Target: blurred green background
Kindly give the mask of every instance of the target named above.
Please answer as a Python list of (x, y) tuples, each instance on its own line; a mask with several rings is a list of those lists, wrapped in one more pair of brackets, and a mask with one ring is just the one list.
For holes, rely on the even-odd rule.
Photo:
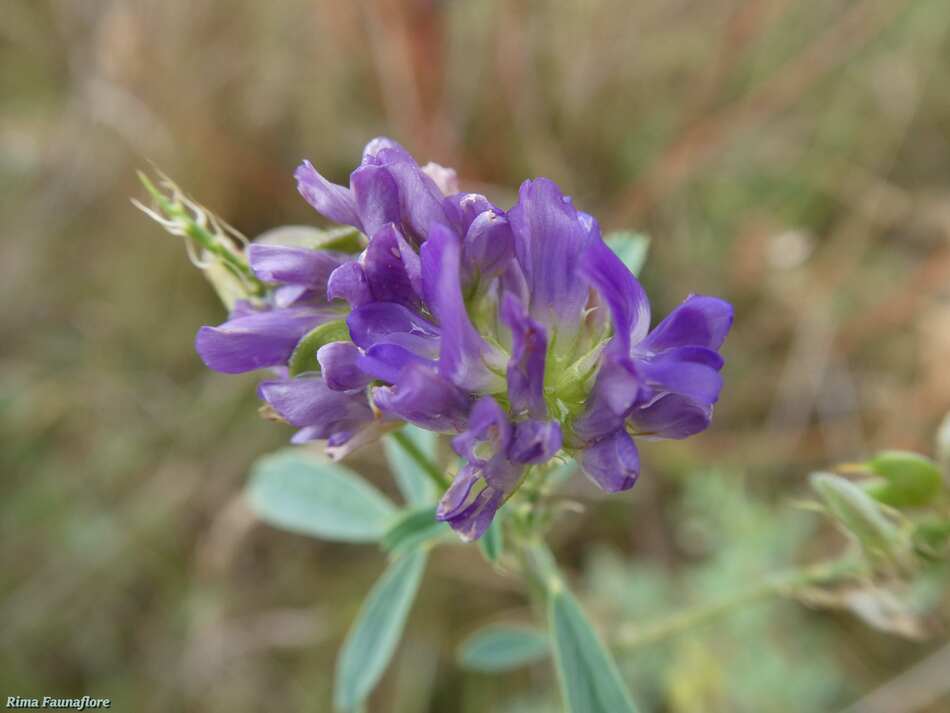
[[(197, 327), (223, 320), (223, 309), (179, 245), (132, 207), (127, 197), (143, 195), (134, 172), (154, 162), (194, 197), (250, 236), (279, 224), (319, 222), (293, 188), (292, 170), (303, 157), (342, 183), (367, 139), (383, 133), (399, 140), (420, 159), (457, 167), (464, 186), (510, 205), (520, 180), (542, 174), (555, 180), (608, 229), (635, 228), (654, 238), (643, 280), (660, 317), (692, 291), (722, 295), (737, 305), (737, 323), (726, 345), (726, 386), (712, 429), (688, 442), (643, 445), (644, 475), (632, 492), (606, 500), (579, 477), (572, 487), (586, 509), (561, 521), (554, 543), (601, 626), (651, 619), (744, 587), (789, 564), (834, 555), (846, 541), (818, 517), (795, 508), (810, 471), (895, 446), (931, 453), (932, 432), (950, 406), (950, 5), (944, 0), (739, 0), (429, 1), (4, 0), (0, 14), (0, 326), (0, 463), (4, 483), (0, 517), (0, 696), (89, 695), (112, 697), (114, 711), (328, 711), (335, 650), (384, 558), (372, 548), (319, 543), (256, 523), (240, 492), (253, 458), (285, 444), (290, 431), (257, 418), (253, 375), (235, 378), (207, 372), (191, 348)], [(840, 711), (879, 687), (928, 671), (946, 643), (947, 578), (933, 581), (920, 641), (880, 633), (848, 615), (786, 602), (764, 603), (622, 657), (622, 667), (647, 712)], [(517, 583), (493, 574), (474, 548), (450, 548), (434, 558), (396, 660), (370, 704), (371, 712), (556, 711), (556, 692), (546, 664), (496, 678), (460, 671), (453, 647), (484, 620), (528, 616)], [(950, 711), (945, 666), (912, 684), (933, 691), (928, 704), (900, 694), (886, 711)], [(381, 487), (392, 492), (374, 448), (353, 461)]]

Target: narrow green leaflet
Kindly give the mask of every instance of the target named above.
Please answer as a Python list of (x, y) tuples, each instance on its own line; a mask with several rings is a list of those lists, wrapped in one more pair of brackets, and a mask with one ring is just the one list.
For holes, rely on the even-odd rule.
[(458, 658), (461, 666), (471, 670), (483, 672), (502, 672), (518, 668), (545, 658), (549, 655), (549, 643), (547, 635), (543, 631), (525, 626), (501, 625), (492, 625), (479, 630), (467, 638), (459, 647)]
[[(388, 436), (383, 440), (385, 453), (398, 487), (409, 505), (427, 505), (433, 503), (436, 497), (435, 488), (416, 462), (395, 440), (392, 436)], [(409, 425), (403, 428), (403, 433), (414, 443), (421, 453), (434, 462), (436, 460), (437, 436), (434, 432), (424, 430), (415, 426)]]
[(317, 360), (317, 350), (326, 344), (337, 341), (349, 341), (350, 337), (347, 326), (343, 320), (334, 320), (317, 326), (303, 337), (299, 341), (294, 349), (288, 363), (290, 376), (296, 376), (302, 373), (314, 371), (319, 372), (320, 366)]
[(492, 563), (497, 562), (501, 554), (503, 547), (503, 535), (502, 531), (503, 511), (499, 511), (487, 530), (479, 540), (480, 549), (487, 560)]
[(354, 542), (372, 542), (380, 539), (392, 523), (396, 513), (393, 504), (357, 474), (339, 465), (323, 461), (293, 448), (264, 457), (255, 464), (247, 491), (251, 507), (265, 521), (277, 527), (327, 540)]
[(436, 520), (435, 514), (436, 510), (435, 505), (406, 511), (390, 528), (383, 537), (380, 544), (385, 551), (397, 553), (412, 549), (449, 534), (450, 529), (446, 523)]
[(614, 661), (594, 631), (574, 597), (564, 587), (558, 587), (549, 592), (548, 614), (556, 667), (566, 710), (572, 713), (634, 713), (636, 709), (621, 678)]
[(639, 275), (648, 255), (650, 240), (647, 236), (633, 231), (615, 231), (606, 235), (605, 242), (621, 259), (634, 275)]
[(337, 662), (334, 692), (334, 706), (339, 712), (356, 711), (378, 682), (391, 659), (403, 631), (406, 620), (420, 583), (428, 554), (424, 549), (416, 549), (393, 561), (369, 593), (346, 637)]

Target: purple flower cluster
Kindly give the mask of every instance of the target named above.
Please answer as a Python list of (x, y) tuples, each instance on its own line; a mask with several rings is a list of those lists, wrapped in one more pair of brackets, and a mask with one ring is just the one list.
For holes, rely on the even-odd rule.
[[(478, 194), (458, 192), (454, 172), (431, 164), (423, 168), (396, 142), (382, 138), (369, 142), (347, 188), (328, 182), (306, 161), (295, 172), (301, 195), (327, 219), (359, 229), (369, 240), (359, 255), (253, 243), (246, 256), (255, 275), (274, 286), (266, 307), (239, 306), (224, 325), (200, 329), (195, 346), (208, 367), (231, 374), (272, 366), (278, 376), (260, 384), (260, 397), (284, 419), (299, 428), (293, 442), (327, 439), (330, 453), (340, 455), (402, 421), (454, 436), (452, 446), (466, 462), (441, 500), (437, 514), (467, 540), (479, 537), (532, 465), (545, 463), (562, 450), (576, 457), (585, 473), (610, 493), (632, 487), (640, 469), (634, 437), (683, 438), (706, 429), (722, 385), (720, 347), (733, 321), (732, 306), (717, 298), (692, 295), (650, 332), (650, 305), (638, 281), (602, 239), (597, 221), (575, 208), (552, 181), (542, 178), (523, 183), (517, 203), (506, 212)], [(292, 377), (285, 367), (306, 334), (333, 320), (344, 320), (349, 340), (325, 343), (315, 352), (319, 369)]]

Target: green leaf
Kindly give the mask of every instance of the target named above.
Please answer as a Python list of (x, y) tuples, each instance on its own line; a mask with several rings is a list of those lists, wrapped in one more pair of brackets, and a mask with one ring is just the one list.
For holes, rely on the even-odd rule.
[(934, 461), (916, 453), (905, 451), (892, 450), (879, 453), (866, 464), (869, 470), (882, 479), (867, 484), (864, 489), (877, 500), (893, 507), (917, 507), (929, 504), (939, 495), (942, 485), (942, 477), (939, 469)]
[(390, 552), (400, 552), (415, 548), (426, 543), (448, 534), (450, 530), (447, 524), (436, 520), (436, 506), (430, 506), (422, 508), (406, 511), (404, 515), (394, 523), (384, 535), (380, 544), (383, 549)]
[(379, 540), (389, 527), (396, 512), (392, 503), (357, 474), (339, 465), (322, 461), (299, 450), (284, 450), (259, 460), (254, 466), (248, 490), (248, 496), (253, 510), (266, 522), (287, 530), (328, 540), (351, 542), (371, 542)]
[(479, 546), (483, 554), (488, 561), (492, 563), (497, 562), (503, 549), (503, 535), (502, 526), (503, 512), (499, 510), (489, 527), (479, 541)]
[(613, 659), (593, 629), (576, 600), (567, 590), (560, 586), (550, 590), (548, 606), (549, 627), (552, 635), (555, 663), (566, 709), (571, 713), (633, 713), (636, 709)]
[(650, 244), (649, 237), (633, 231), (614, 231), (606, 235), (605, 242), (618, 256), (635, 276), (639, 274), (647, 258)]
[(334, 706), (339, 711), (354, 711), (359, 707), (379, 680), (391, 659), (404, 628), (407, 617), (421, 580), (427, 556), (426, 550), (416, 549), (393, 561), (370, 591), (346, 637), (337, 662), (334, 693)]
[[(409, 505), (427, 505), (435, 501), (436, 497), (435, 487), (416, 462), (399, 444), (390, 434), (383, 441), (386, 456), (397, 485)], [(432, 461), (436, 462), (437, 434), (409, 424), (403, 430), (403, 434), (413, 442), (422, 454)]]
[(317, 360), (317, 350), (326, 344), (337, 341), (350, 341), (350, 336), (344, 320), (335, 320), (319, 325), (302, 337), (292, 352), (288, 365), (290, 375), (295, 376), (307, 372), (320, 372), (320, 366)]
[(302, 247), (318, 250), (329, 250), (353, 254), (358, 253), (366, 246), (366, 239), (360, 231), (352, 227), (344, 226), (327, 229), (320, 229), (310, 226), (302, 226), (292, 225), (274, 228), (263, 233), (256, 238), (253, 242), (296, 247)]
[(541, 660), (549, 655), (549, 643), (547, 635), (542, 631), (527, 626), (494, 625), (482, 628), (467, 638), (459, 647), (458, 655), (460, 666), (471, 670), (483, 672), (501, 672), (511, 670)]
[(899, 545), (900, 534), (898, 529), (881, 510), (879, 504), (859, 486), (839, 476), (828, 473), (814, 473), (811, 478), (812, 486), (823, 500), (829, 513), (843, 525), (845, 529), (855, 537), (870, 556), (893, 558)]

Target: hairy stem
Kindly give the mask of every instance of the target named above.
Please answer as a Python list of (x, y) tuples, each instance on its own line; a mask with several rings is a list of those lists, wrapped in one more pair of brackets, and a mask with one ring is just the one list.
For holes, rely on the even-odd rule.
[(843, 558), (781, 572), (767, 578), (757, 585), (747, 588), (731, 597), (689, 608), (649, 624), (628, 623), (620, 627), (613, 639), (612, 644), (619, 649), (633, 649), (674, 636), (695, 626), (705, 624), (729, 613), (735, 609), (774, 596), (791, 596), (809, 586), (838, 580), (859, 574), (865, 569), (857, 558)]
[(398, 430), (391, 434), (397, 443), (416, 464), (420, 467), (422, 471), (435, 485), (441, 494), (451, 485), (450, 481), (443, 471), (424, 454), (404, 431)]

